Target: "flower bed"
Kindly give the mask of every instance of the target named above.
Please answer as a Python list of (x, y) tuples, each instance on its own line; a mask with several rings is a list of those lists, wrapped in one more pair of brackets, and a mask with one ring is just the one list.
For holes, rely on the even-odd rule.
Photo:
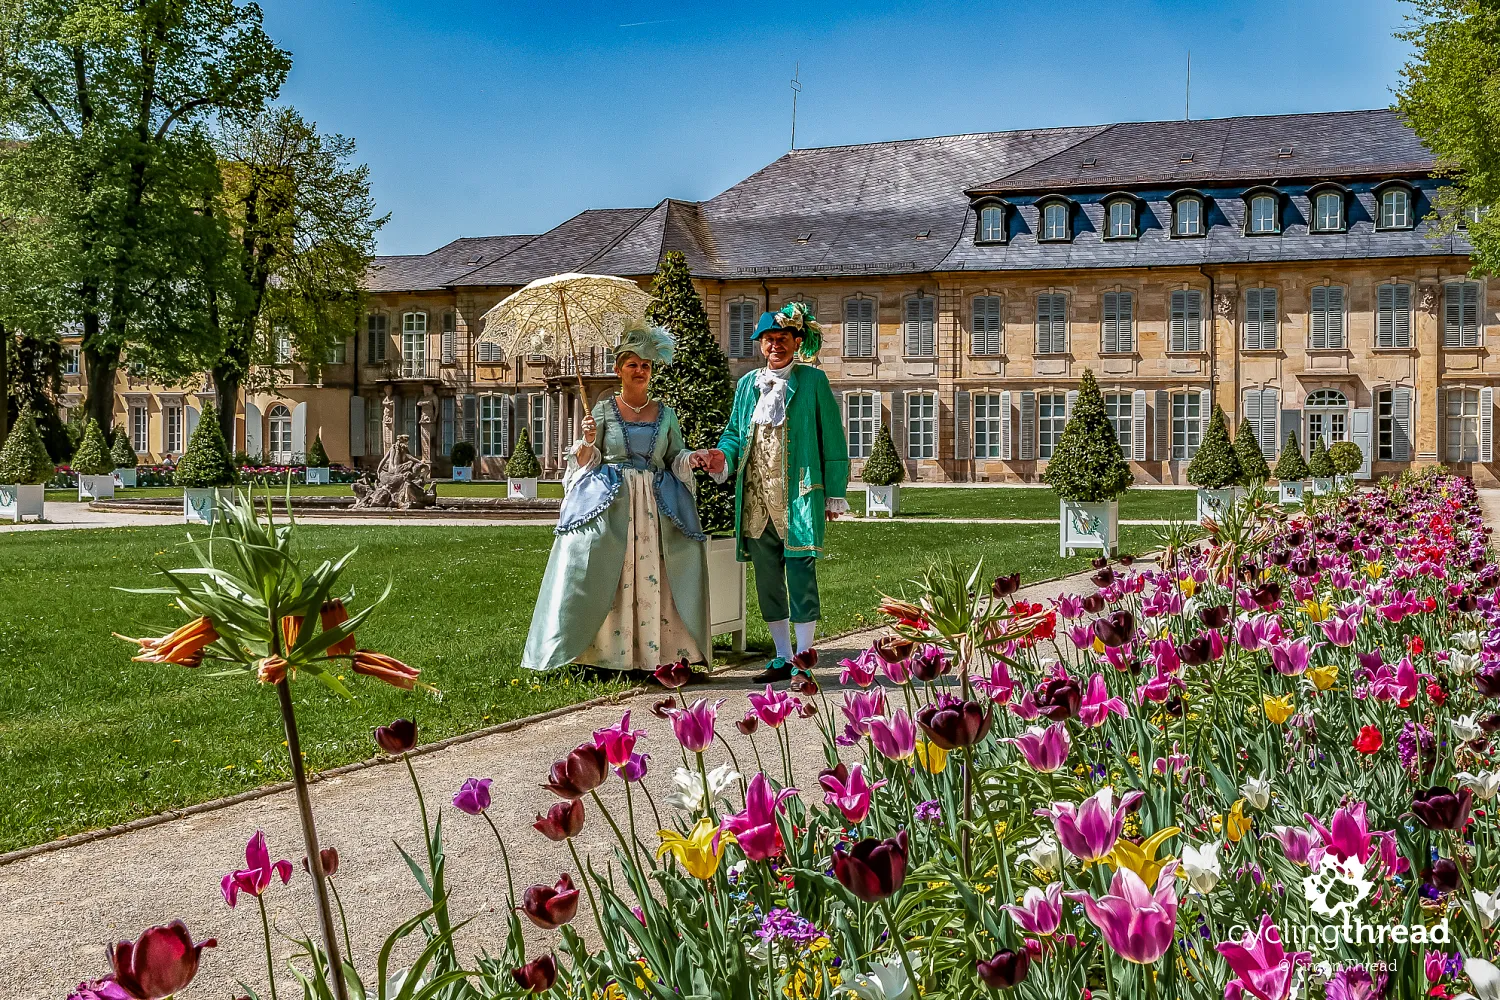
[[(911, 597), (884, 602), (895, 633), (842, 665), (843, 694), (833, 700), (810, 679), (752, 695), (750, 713), (730, 724), (717, 716), (723, 701), (666, 699), (655, 709), (670, 719), (678, 746), (655, 746), (651, 763), (629, 718), (592, 734), (541, 778), (552, 799), (530, 831), (495, 831), (511, 894), (510, 933), (466, 965), (452, 947), (441, 838), (429, 824), (423, 849), (409, 854), (432, 905), (392, 933), (390, 948), (427, 920), (427, 948), (404, 975), (414, 997), (549, 995), (556, 998), (973, 997), (998, 989), (1028, 998), (1143, 997), (1359, 1000), (1500, 993), (1495, 957), (1500, 909), (1500, 842), (1492, 809), (1499, 786), (1491, 734), (1500, 731), (1500, 612), (1493, 595), (1499, 581), (1470, 481), (1428, 473), (1288, 516), (1256, 496), (1225, 512), (1205, 544), (1168, 550), (1156, 566), (1098, 561), (1093, 591), (1042, 605), (1018, 600), (1016, 576), (979, 589), (969, 567), (933, 566)], [(569, 844), (586, 823), (606, 823), (619, 842), (611, 870), (574, 855), (574, 868), (516, 892), (505, 839), (539, 834)], [(225, 894), (255, 895), (293, 872), (252, 839), (247, 869), (225, 876)], [(308, 937), (295, 964), (324, 996), (337, 995), (322, 963), (324, 945)], [(455, 792), (455, 809), (488, 820), (489, 782), (475, 777)], [(794, 773), (792, 745), (821, 737), (828, 767), (817, 776)], [(381, 750), (398, 757), (416, 745), (416, 726), (401, 720), (375, 732)], [(732, 724), (754, 744), (753, 759), (725, 760), (719, 732)], [(526, 954), (521, 917), (556, 937), (541, 953)], [(623, 781), (627, 808), (611, 814), (596, 790)], [(349, 971), (350, 996), (375, 986), (372, 973)], [(659, 667), (662, 684), (681, 687), (686, 665)], [(191, 944), (184, 929), (153, 931)]]

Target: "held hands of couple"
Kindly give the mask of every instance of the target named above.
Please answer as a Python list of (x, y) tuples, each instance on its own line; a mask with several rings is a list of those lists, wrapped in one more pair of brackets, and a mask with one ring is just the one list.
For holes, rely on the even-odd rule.
[(693, 453), (689, 461), (690, 467), (712, 474), (717, 474), (724, 470), (726, 463), (726, 458), (723, 452), (717, 449), (703, 449)]

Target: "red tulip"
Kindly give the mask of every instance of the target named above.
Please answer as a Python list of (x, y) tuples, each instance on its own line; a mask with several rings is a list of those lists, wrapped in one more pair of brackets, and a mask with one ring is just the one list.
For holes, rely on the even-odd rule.
[(889, 898), (904, 882), (907, 868), (908, 834), (903, 830), (894, 838), (883, 840), (868, 838), (857, 842), (851, 850), (836, 849), (833, 856), (834, 874), (838, 881), (864, 902), (873, 903)]
[(183, 921), (176, 920), (167, 925), (148, 928), (135, 942), (120, 941), (107, 952), (116, 982), (124, 991), (137, 1000), (163, 1000), (188, 986), (198, 972), (201, 950), (217, 945), (215, 938), (194, 945)]
[(568, 874), (563, 873), (554, 886), (534, 885), (525, 890), (520, 909), (535, 924), (544, 929), (555, 929), (572, 921), (579, 905), (579, 893)]
[(553, 763), (549, 773), (549, 781), (541, 786), (566, 799), (578, 799), (603, 783), (608, 772), (608, 762), (604, 751), (591, 743), (578, 746), (563, 759)]
[(1362, 754), (1371, 755), (1377, 752), (1383, 746), (1383, 734), (1378, 727), (1371, 725), (1365, 725), (1360, 730), (1353, 744), (1354, 748)]
[(557, 979), (557, 968), (553, 955), (549, 953), (533, 960), (520, 967), (511, 970), (511, 974), (520, 989), (537, 994), (546, 992), (552, 988)]
[(577, 835), (584, 825), (585, 815), (583, 803), (579, 800), (575, 799), (555, 803), (546, 814), (538, 814), (533, 826), (538, 831), (553, 841), (560, 842)]
[(398, 719), (388, 725), (377, 727), (373, 730), (374, 738), (378, 746), (386, 753), (392, 756), (398, 756), (409, 751), (415, 746), (417, 739), (417, 726), (412, 720)]
[(691, 677), (693, 672), (687, 660), (683, 659), (677, 662), (658, 665), (653, 672), (653, 677), (664, 687), (671, 689), (677, 689), (687, 684)]

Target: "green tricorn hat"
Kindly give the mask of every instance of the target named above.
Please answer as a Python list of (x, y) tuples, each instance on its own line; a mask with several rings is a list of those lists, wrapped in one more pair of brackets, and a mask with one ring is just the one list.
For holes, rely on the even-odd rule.
[(779, 311), (763, 313), (751, 338), (758, 339), (762, 333), (773, 328), (790, 329), (803, 338), (795, 357), (809, 362), (816, 359), (821, 346), (821, 328), (807, 303), (794, 301), (786, 304)]

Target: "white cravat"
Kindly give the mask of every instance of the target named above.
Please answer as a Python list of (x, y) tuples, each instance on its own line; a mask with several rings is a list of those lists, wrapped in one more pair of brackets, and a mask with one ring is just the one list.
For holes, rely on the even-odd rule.
[(760, 394), (751, 418), (753, 424), (776, 427), (781, 426), (785, 422), (787, 392), (789, 385), (789, 378), (795, 366), (793, 361), (780, 370), (767, 367), (759, 370), (756, 375), (756, 385)]

